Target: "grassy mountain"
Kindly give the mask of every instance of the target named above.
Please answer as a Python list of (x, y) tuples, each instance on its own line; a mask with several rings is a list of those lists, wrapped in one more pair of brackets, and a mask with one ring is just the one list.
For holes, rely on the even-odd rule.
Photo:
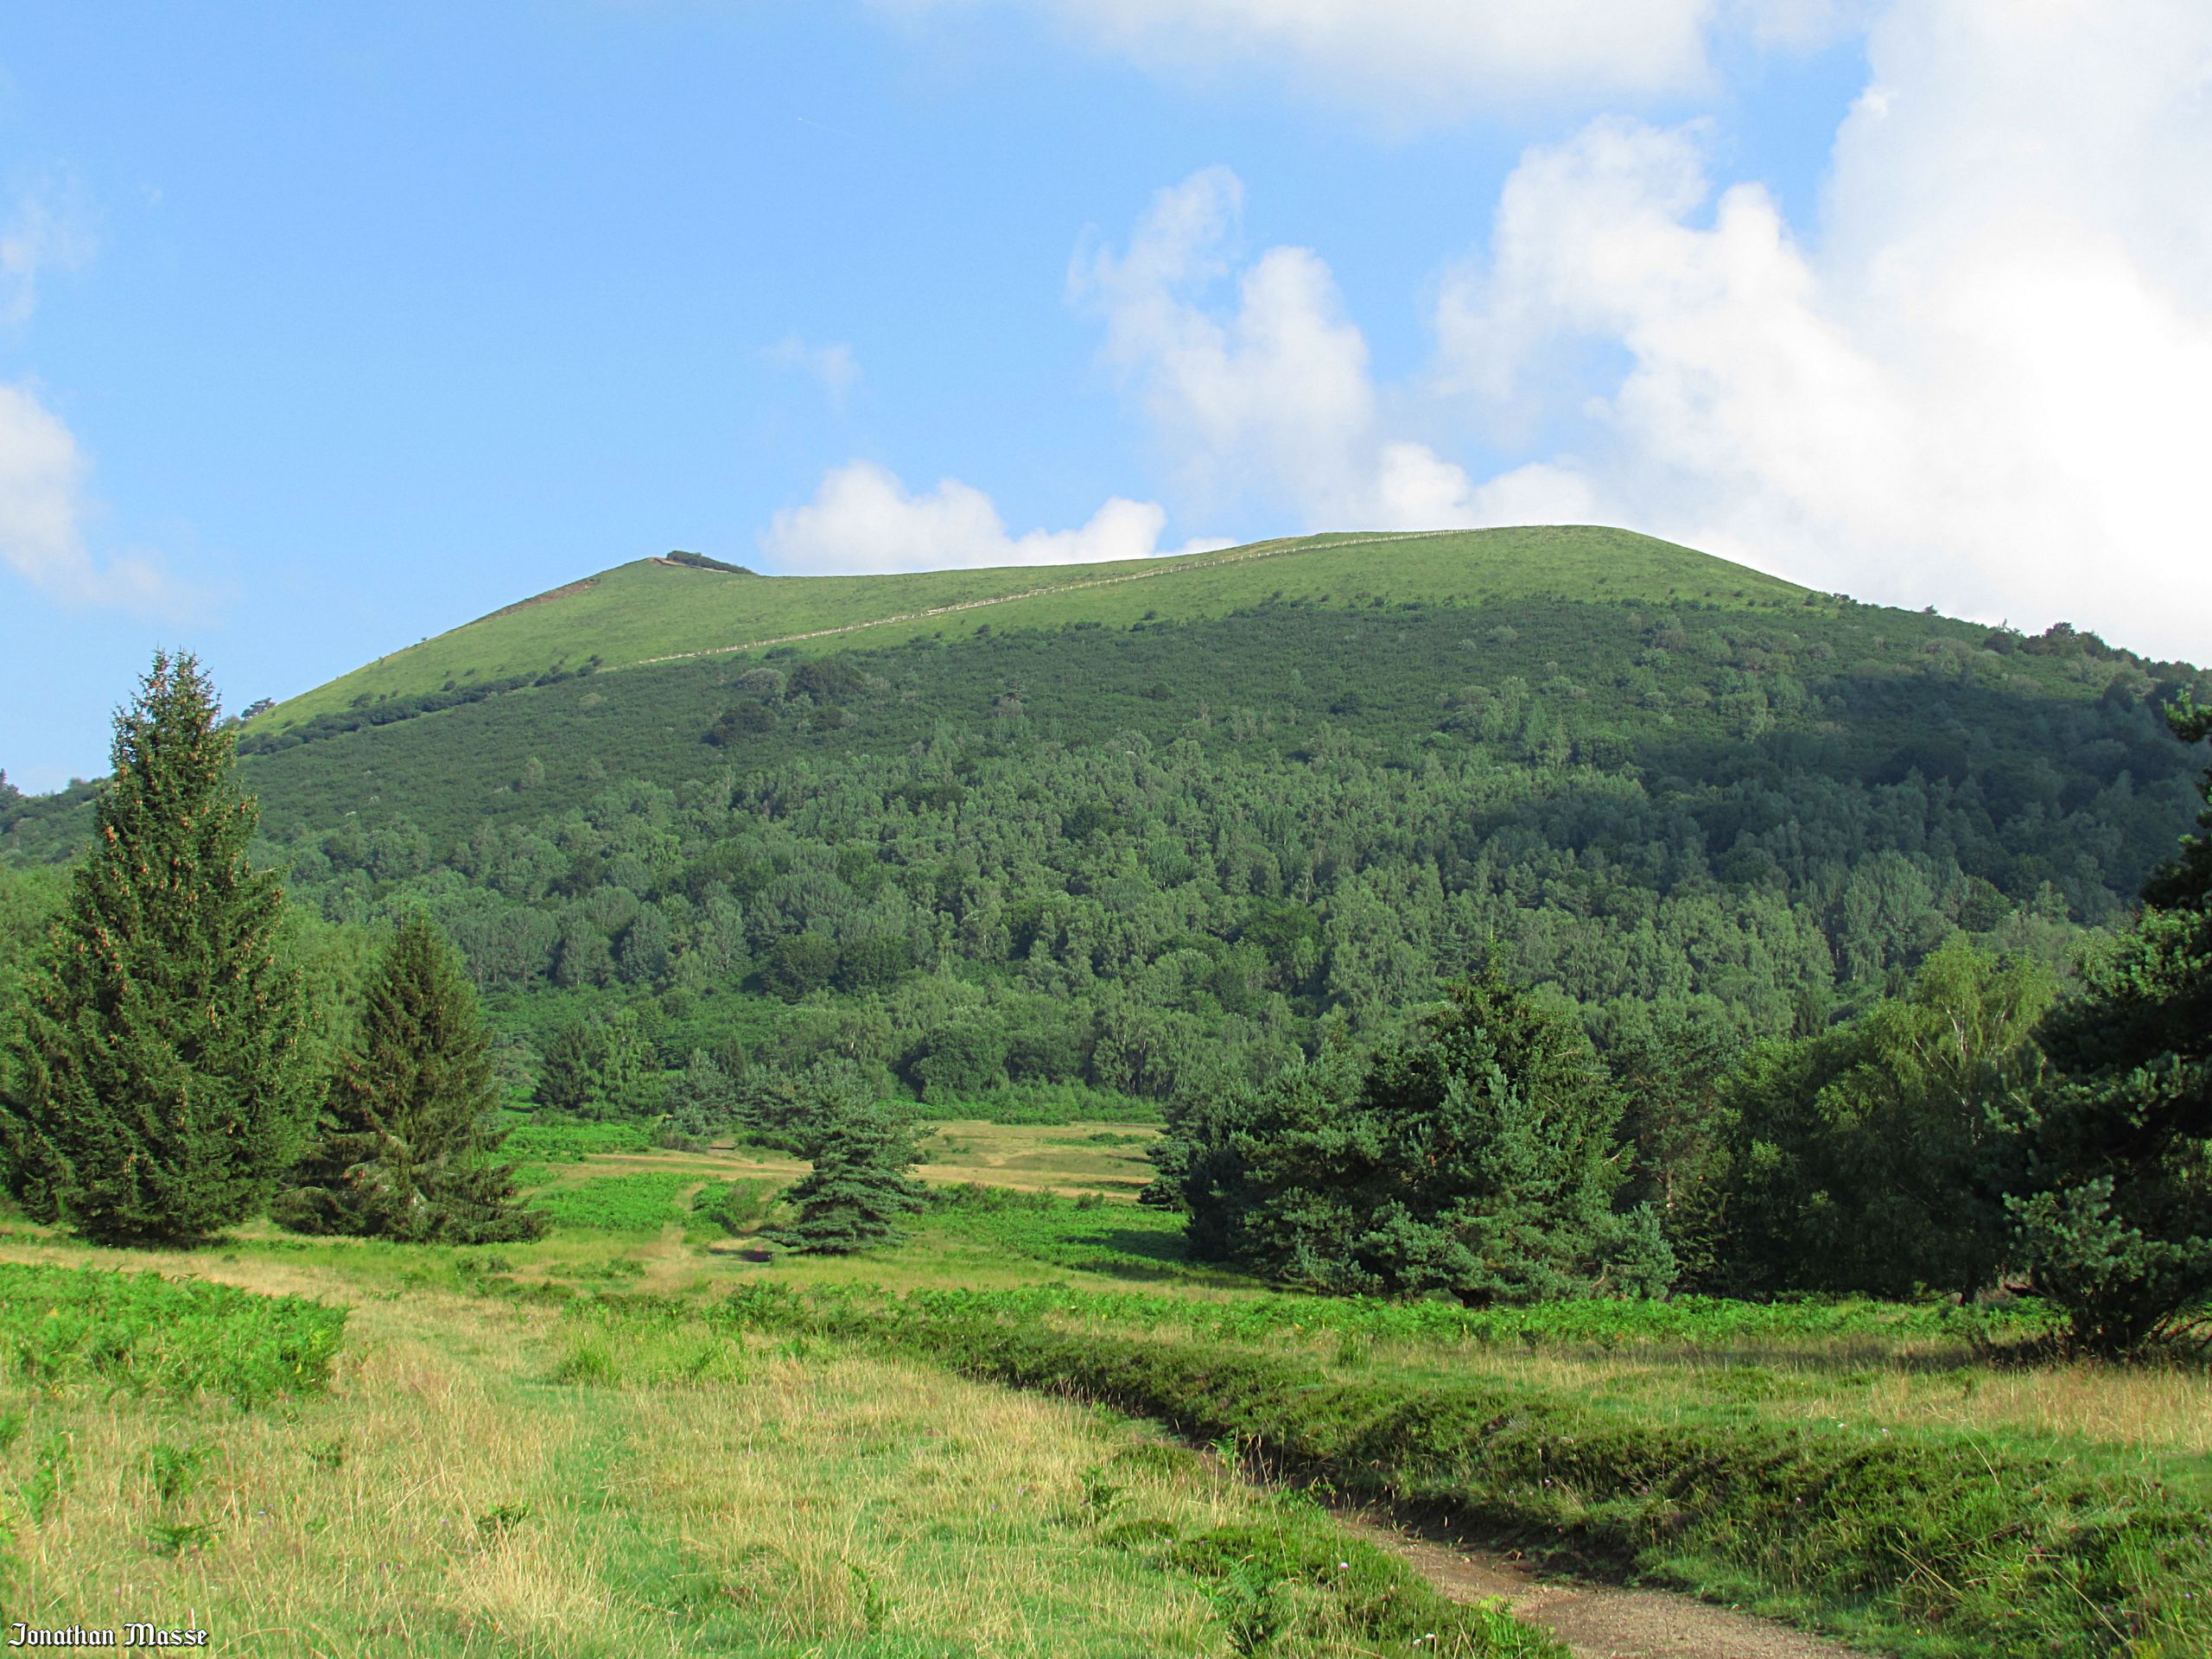
[(1474, 602), (1539, 594), (1777, 603), (1803, 591), (1736, 565), (1624, 531), (1567, 527), (1283, 539), (1193, 556), (1095, 564), (775, 580), (672, 559), (643, 559), (563, 586), (382, 658), (280, 705), (262, 720), (276, 731), (347, 709), (594, 665), (623, 668), (791, 645), (805, 655), (854, 646), (880, 649), (923, 634), (957, 639), (989, 629), (1049, 627), (1079, 620), (1122, 626), (1141, 617), (1217, 618), (1270, 597), (1328, 603)]
[[(2208, 678), (2061, 627), (2038, 638), (1816, 594), (1625, 531), (1569, 528), (1290, 541), (1135, 565), (792, 580), (656, 561), (625, 566), (397, 653), (250, 721), (240, 745), (269, 844), (302, 900), (343, 923), (428, 906), (462, 945), (530, 1072), (556, 1029), (582, 1019), (678, 1066), (698, 1046), (786, 1072), (834, 1054), (932, 1099), (1164, 1097), (1227, 1072), (1262, 1073), (1335, 1032), (1381, 1032), (1484, 955), (1576, 1001), (1601, 1039), (1676, 1018), (1751, 1035), (1815, 1028), (1887, 989), (1955, 933), (2063, 961), (2077, 932), (2115, 920), (2193, 817), (2195, 757), (2166, 734), (2160, 708)], [(83, 836), (89, 790), (0, 807), (0, 848), (16, 863), (67, 855)]]

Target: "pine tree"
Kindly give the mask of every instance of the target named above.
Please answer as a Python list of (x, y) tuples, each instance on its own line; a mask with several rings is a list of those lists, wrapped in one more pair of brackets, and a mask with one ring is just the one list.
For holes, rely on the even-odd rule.
[(785, 1196), (799, 1212), (791, 1224), (766, 1236), (772, 1241), (802, 1253), (847, 1254), (899, 1241), (898, 1220), (922, 1207), (925, 1191), (907, 1173), (919, 1159), (912, 1125), (887, 1111), (855, 1075), (817, 1069), (804, 1084), (807, 1113), (798, 1145), (812, 1167)]
[(1649, 1209), (1618, 1213), (1619, 1096), (1576, 1021), (1489, 972), (1459, 986), (1416, 1034), (1364, 1058), (1345, 1052), (1287, 1068), (1274, 1079), (1176, 1105), (1154, 1160), (1161, 1173), (1155, 1201), (1186, 1210), (1192, 1251), (1332, 1292), (1407, 1294), (1439, 1289), (1474, 1305), (1595, 1294), (1656, 1294), (1672, 1281), (1677, 1267)]
[[(2010, 1201), (2037, 1288), (2068, 1311), (2075, 1342), (2091, 1351), (2122, 1353), (2192, 1325), (2202, 1332), (2212, 1300), (2212, 770), (2205, 773), (2202, 835), (2184, 839), (2179, 856), (2151, 879), (2136, 928), (2086, 968), (2085, 995), (2054, 1013), (2044, 1030), (2044, 1046), (2062, 1077), (2028, 1130), (2030, 1184)], [(2185, 702), (2170, 715), (2177, 735), (2192, 744), (2212, 736), (2212, 712)]]
[(666, 1112), (658, 1144), (702, 1151), (713, 1135), (737, 1115), (739, 1108), (736, 1090), (721, 1068), (702, 1048), (692, 1049), (685, 1070), (668, 1092), (664, 1103)]
[(316, 1083), (304, 1037), (304, 995), (297, 973), (277, 963), (274, 945), (286, 902), (275, 875), (251, 868), (246, 854), (258, 814), (235, 784), (232, 737), (217, 728), (217, 696), (193, 656), (156, 654), (133, 702), (117, 715), (112, 779), (96, 804), (93, 842), (34, 974), (0, 1091), (0, 1147), (9, 1186), (29, 1214), (106, 1244), (194, 1243), (257, 1212), (296, 1154)]
[(548, 1044), (543, 1055), (533, 1096), (538, 1104), (560, 1111), (580, 1115), (598, 1098), (604, 1051), (603, 1029), (589, 1018), (579, 1018), (560, 1027)]
[(495, 1158), (504, 1135), (494, 1127), (498, 1092), (476, 995), (456, 952), (427, 918), (416, 912), (402, 921), (371, 986), (354, 1046), (334, 1077), (316, 1141), (293, 1174), (294, 1186), (271, 1208), (276, 1219), (296, 1230), (454, 1243), (480, 1243), (537, 1237), (544, 1229), (543, 1216), (517, 1205), (512, 1166)]

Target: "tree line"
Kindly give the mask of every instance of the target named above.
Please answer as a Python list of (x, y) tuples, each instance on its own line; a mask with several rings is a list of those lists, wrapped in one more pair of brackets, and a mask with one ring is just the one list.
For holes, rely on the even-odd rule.
[[(1472, 1303), (1592, 1294), (1651, 1294), (1680, 1283), (1738, 1296), (1821, 1290), (1900, 1296), (2031, 1288), (2064, 1310), (2076, 1345), (2108, 1355), (2212, 1325), (2212, 771), (2205, 772), (2200, 830), (2148, 884), (2134, 924), (2090, 952), (2070, 995), (2046, 965), (1955, 938), (1928, 957), (1904, 989), (1840, 1027), (1746, 1045), (1726, 1027), (1662, 1010), (1602, 1057), (1572, 1007), (1511, 983), (1493, 967), (1457, 987), (1408, 1032), (1363, 1053), (1348, 1046), (1172, 1107), (1148, 1199), (1185, 1211), (1196, 1251), (1325, 1291), (1450, 1294)], [(2184, 701), (2172, 715), (2175, 734), (2194, 745), (2212, 733), (2212, 714)]]
[[(1014, 791), (1003, 817), (952, 836), (918, 791), (899, 834), (936, 855), (893, 861), (836, 830), (897, 817), (885, 797), (842, 784), (751, 785), (753, 832), (695, 846), (677, 826), (682, 811), (735, 815), (736, 793), (664, 803), (635, 785), (569, 853), (570, 872), (635, 867), (644, 887), (779, 918), (743, 1005), (805, 1018), (810, 1042), (695, 1041), (655, 1003), (604, 1001), (554, 1026), (515, 1077), (481, 1017), (481, 963), (448, 943), (429, 902), (404, 906), (334, 1046), (299, 969), (283, 961), (283, 888), (249, 855), (256, 823), (212, 690), (190, 658), (160, 658), (118, 723), (112, 781), (98, 797), (92, 842), (41, 951), (0, 965), (21, 983), (0, 1107), (8, 1183), (28, 1212), (113, 1243), (200, 1239), (262, 1208), (297, 1229), (461, 1242), (529, 1236), (540, 1224), (516, 1201), (493, 1109), (518, 1081), (562, 1111), (652, 1115), (678, 1142), (734, 1128), (783, 1141), (812, 1159), (797, 1236), (842, 1249), (882, 1238), (912, 1204), (912, 1113), (886, 1107), (897, 1087), (949, 1104), (1015, 1077), (1161, 1099), (1170, 1124), (1153, 1198), (1188, 1211), (1193, 1247), (1316, 1287), (1512, 1300), (1573, 1293), (1652, 1294), (1679, 1283), (1750, 1295), (1813, 1289), (1962, 1294), (2029, 1283), (2067, 1306), (2083, 1344), (2120, 1349), (2174, 1325), (2212, 1288), (2205, 1046), (2212, 813), (2065, 992), (2052, 943), (2013, 911), (1973, 931), (1965, 884), (1948, 929), (1910, 936), (1862, 979), (1849, 1020), (1815, 997), (1758, 1014), (1697, 985), (1578, 1001), (1527, 969), (1526, 947), (1472, 883), (1436, 896), (1467, 919), (1367, 1001), (1330, 992), (1359, 942), (1317, 874), (1361, 875), (1389, 844), (1495, 860), (1522, 804), (1507, 792), (1483, 842), (1457, 843), (1441, 797), (1477, 780), (1440, 770), (1395, 779), (1395, 817), (1369, 818), (1366, 846), (1341, 849), (1284, 804), (1189, 791), (1200, 756), (1066, 757), (1094, 785), (1070, 810)], [(1059, 877), (1058, 908), (1000, 885), (1026, 853)], [(963, 940), (1025, 966), (981, 983), (944, 970)], [(906, 929), (808, 925), (812, 906), (908, 918)], [(2209, 718), (2184, 696), (2170, 721), (2186, 743), (2204, 739)], [(1846, 880), (1839, 914), (1883, 918)], [(1338, 772), (1339, 806), (1368, 781), (1352, 764)], [(1057, 950), (1083, 913), (1094, 929), (1080, 951)], [(1449, 981), (1441, 962), (1486, 962), (1472, 980)], [(986, 788), (981, 765), (944, 786)], [(1491, 865), (1506, 896), (1522, 865)]]
[[(160, 653), (116, 723), (111, 785), (97, 798), (92, 842), (39, 950), (27, 962), (6, 962), (21, 1014), (0, 1071), (0, 1175), (27, 1215), (105, 1244), (192, 1245), (262, 1212), (292, 1231), (472, 1245), (537, 1237), (546, 1219), (518, 1200), (498, 1122), (502, 1096), (477, 995), (460, 955), (421, 910), (406, 911), (367, 974), (348, 1038), (329, 1049), (310, 1033), (338, 1013), (279, 952), (288, 905), (280, 880), (248, 856), (257, 810), (236, 780), (234, 743), (211, 685), (192, 656)], [(779, 1236), (798, 1249), (844, 1250), (884, 1242), (898, 1216), (918, 1206), (912, 1127), (840, 1077), (789, 1130), (814, 1166), (789, 1195), (797, 1218)]]

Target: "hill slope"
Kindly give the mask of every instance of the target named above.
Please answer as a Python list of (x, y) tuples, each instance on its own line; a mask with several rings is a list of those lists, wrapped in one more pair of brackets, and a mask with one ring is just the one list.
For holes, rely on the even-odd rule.
[[(429, 907), (463, 947), (530, 1075), (556, 1029), (582, 1020), (605, 1041), (644, 1044), (643, 1082), (607, 1109), (648, 1109), (657, 1072), (703, 1047), (777, 1077), (833, 1055), (938, 1101), (1135, 1102), (1268, 1071), (1337, 1033), (1381, 1033), (1484, 956), (1576, 1001), (1601, 1039), (1683, 1019), (1747, 1036), (1815, 1028), (1885, 991), (1955, 933), (2063, 963), (2080, 930), (2116, 919), (2194, 817), (2194, 757), (2167, 734), (2158, 711), (2185, 688), (2212, 698), (2212, 678), (2060, 628), (2037, 638), (1819, 594), (1626, 531), (1567, 528), (1399, 537), (1330, 537), (1134, 565), (801, 581), (634, 564), (397, 653), (251, 723), (240, 744), (269, 845), (301, 900), (341, 923)], [(0, 809), (0, 849), (16, 862), (68, 855), (86, 834), (90, 790)]]
[(258, 730), (278, 729), (369, 702), (423, 696), (476, 683), (534, 677), (592, 662), (609, 669), (795, 644), (809, 654), (854, 645), (879, 649), (926, 632), (958, 639), (985, 626), (1000, 630), (1086, 620), (1122, 625), (1151, 613), (1183, 620), (1220, 616), (1269, 597), (1357, 602), (1475, 601), (1549, 593), (1569, 596), (1782, 603), (1804, 591), (1745, 568), (1629, 531), (1589, 527), (1294, 537), (1197, 555), (1141, 561), (862, 576), (766, 578), (656, 559), (639, 560), (551, 590), (385, 658), (283, 703), (256, 723)]

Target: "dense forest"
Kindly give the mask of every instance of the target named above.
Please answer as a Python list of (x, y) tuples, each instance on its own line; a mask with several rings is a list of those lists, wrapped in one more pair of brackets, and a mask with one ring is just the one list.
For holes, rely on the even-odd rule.
[[(2112, 924), (2190, 820), (2195, 761), (2158, 717), (2194, 671), (2145, 663), (2063, 628), (2035, 639), (1809, 597), (1792, 613), (1532, 600), (1477, 606), (1266, 604), (1221, 620), (1058, 628), (804, 658), (790, 652), (570, 679), (357, 730), (242, 746), (266, 842), (296, 901), (330, 924), (367, 925), (421, 904), (459, 944), (508, 1038), (504, 1063), (519, 1089), (563, 1027), (582, 1023), (639, 1051), (615, 1110), (643, 1109), (694, 1049), (791, 1071), (836, 1054), (920, 1099), (1052, 1112), (1103, 1093), (1154, 1103), (1230, 1076), (1264, 1076), (1335, 1036), (1379, 1037), (1481, 960), (1569, 999), (1605, 1046), (1688, 1017), (1745, 1038), (1818, 1033), (1889, 991), (1955, 933), (2063, 969), (2078, 931)], [(67, 796), (9, 806), (12, 911), (35, 912), (36, 862), (69, 851), (76, 810)]]
[[(1508, 1190), (1581, 1193), (1515, 1273), (1532, 1285), (1686, 1283), (1734, 1290), (1985, 1288), (2008, 1268), (2050, 1012), (2133, 927), (2139, 894), (2192, 822), (2212, 681), (2187, 664), (2151, 663), (2063, 625), (2034, 637), (1764, 584), (1716, 600), (1262, 594), (1236, 611), (922, 633), (874, 649), (781, 645), (614, 670), (593, 658), (272, 722), (266, 709), (229, 726), (261, 813), (255, 861), (283, 872), (292, 900), (280, 944), (322, 1017), (311, 1038), (334, 1062), (393, 923), (416, 916), (450, 941), (493, 1021), (490, 1084), (515, 1104), (653, 1122), (675, 1144), (735, 1129), (796, 1144), (804, 1099), (906, 1100), (913, 1111), (1020, 1121), (1165, 1118), (1161, 1200), (1250, 1216), (1318, 1214), (1295, 1179), (1281, 1193), (1225, 1148), (1318, 1134), (1319, 1169), (1342, 1170), (1346, 1126), (1443, 1122), (1469, 1164), (1462, 1204), (1489, 1215)], [(11, 975), (54, 907), (101, 785), (0, 802), (0, 974)], [(1490, 1059), (1423, 1060), (1471, 983), (1494, 987), (1469, 1031), (1516, 1029), (1595, 1092), (1572, 1115), (1516, 1092), (1476, 1110)], [(1230, 1253), (1306, 1262), (1293, 1278), (1417, 1288), (1442, 1259), (1411, 1218), (1388, 1243), (1314, 1258), (1312, 1236), (1254, 1220)], [(2054, 1215), (2045, 1232), (2077, 1237), (2095, 1218)], [(1543, 1152), (1570, 1116), (1587, 1131)]]

